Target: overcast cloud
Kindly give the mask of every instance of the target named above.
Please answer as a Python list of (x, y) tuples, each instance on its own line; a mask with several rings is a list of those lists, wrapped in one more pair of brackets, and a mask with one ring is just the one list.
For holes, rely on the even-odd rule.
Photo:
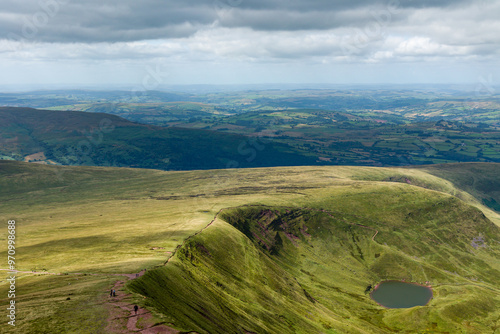
[(0, 11), (0, 84), (123, 84), (139, 83), (147, 68), (161, 66), (167, 74), (161, 84), (204, 83), (329, 82), (333, 83), (394, 82), (475, 82), (482, 76), (492, 75), (495, 81), (499, 75), (500, 37), (500, 0), (390, 0), (386, 1), (338, 0), (133, 0), (110, 1), (106, 0), (2, 0)]

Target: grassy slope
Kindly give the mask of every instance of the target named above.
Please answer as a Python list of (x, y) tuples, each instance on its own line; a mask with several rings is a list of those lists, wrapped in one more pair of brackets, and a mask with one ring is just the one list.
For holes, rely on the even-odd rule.
[[(500, 217), (498, 209), (485, 199), (489, 199), (493, 202), (500, 199), (498, 193), (496, 185), (498, 184), (498, 164), (492, 163), (463, 163), (459, 164), (450, 164), (423, 166), (414, 166), (406, 168), (386, 168), (358, 167), (352, 171), (351, 178), (364, 181), (395, 182), (408, 184), (445, 193), (456, 197), (468, 203), (481, 209), (488, 218), (497, 225), (500, 226)], [(467, 183), (466, 181), (479, 179), (480, 182)]]
[[(464, 194), (449, 182), (416, 169), (391, 169), (336, 167), (301, 167), (262, 169), (174, 172), (112, 168), (44, 166), (0, 161), (0, 221), (16, 218), (18, 222), (17, 268), (21, 270), (44, 269), (54, 272), (86, 272), (119, 273), (135, 272), (142, 268), (162, 264), (172, 251), (186, 238), (206, 226), (220, 209), (250, 204), (280, 207), (286, 206), (330, 208), (345, 215), (354, 212), (363, 219), (363, 224), (382, 221), (388, 224), (401, 222), (404, 215), (413, 212), (414, 201), (426, 206), (436, 197), (448, 199), (445, 195), (415, 187), (418, 179), (428, 187), (456, 194)], [(249, 254), (259, 254), (259, 257), (246, 257), (249, 266), (261, 272), (261, 278), (269, 273), (284, 280), (275, 282), (270, 288), (262, 287), (257, 276), (249, 279), (255, 289), (242, 290), (233, 286), (234, 297), (251, 302), (256, 292), (263, 296), (290, 282), (290, 295), (304, 307), (292, 312), (289, 299), (278, 297), (269, 301), (276, 310), (286, 310), (285, 319), (299, 319), (301, 329), (319, 325), (295, 314), (308, 305), (297, 285), (286, 278), (295, 277), (316, 295), (317, 289), (299, 269), (312, 273), (311, 264), (294, 268), (278, 266), (256, 245), (235, 229), (219, 220), (217, 224), (197, 236), (228, 243), (223, 249), (245, 246)], [(56, 314), (57, 308), (34, 312), (32, 306), (45, 300), (49, 296), (66, 295), (63, 287), (52, 288), (34, 293), (21, 292), (20, 310), (29, 310), (31, 316), (21, 323), (25, 332), (36, 332), (36, 322), (60, 332), (64, 326), (72, 327), (70, 314)], [(325, 322), (320, 328), (342, 328), (336, 317), (341, 316), (340, 323), (361, 328), (374, 328), (370, 321), (364, 322), (355, 311), (334, 312), (323, 304), (314, 308), (315, 319)], [(359, 288), (379, 277), (367, 272), (364, 266), (351, 261), (348, 268), (359, 273), (362, 267), (366, 271), (360, 279), (355, 274), (343, 275), (338, 287), (359, 296)], [(481, 301), (482, 286), (439, 286), (439, 293), (451, 308), (463, 308), (464, 304), (456, 300), (452, 292), (458, 292)], [(183, 270), (192, 270), (192, 264), (187, 260), (189, 252), (181, 251), (162, 271), (176, 271), (182, 278)], [(74, 299), (106, 292), (105, 281), (89, 281), (81, 286)], [(486, 282), (490, 279), (471, 264), (471, 272), (441, 277), (439, 283), (468, 282), (464, 277), (478, 276)], [(190, 324), (178, 314), (169, 312), (166, 319), (181, 327), (188, 328), (204, 317), (199, 314)], [(28, 291), (25, 287), (30, 284), (41, 287), (46, 277), (29, 276), (18, 281), (20, 291)], [(370, 241), (372, 233), (360, 228), (361, 248), (385, 247)], [(474, 325), (486, 330), (496, 324), (491, 315), (482, 315)], [(269, 308), (256, 303), (247, 314), (240, 315), (248, 321), (259, 312)], [(490, 266), (495, 256), (480, 248), (476, 256)], [(396, 329), (399, 313), (392, 313), (383, 320)], [(304, 243), (292, 256), (312, 256)], [(391, 182), (402, 175), (412, 176), (413, 184)], [(95, 306), (87, 317), (99, 317), (103, 309)], [(446, 249), (446, 255), (468, 259), (455, 251)], [(226, 263), (229, 267), (242, 263), (238, 257)], [(395, 249), (404, 244), (397, 244), (386, 251), (397, 254)], [(446, 309), (442, 304), (437, 313), (439, 318)], [(1, 282), (0, 293), (4, 295), (6, 284)], [(370, 303), (369, 310), (383, 311)], [(228, 285), (232, 278), (222, 276), (227, 282), (219, 282)], [(352, 298), (341, 292), (345, 302)], [(5, 241), (5, 231), (0, 231), (0, 238)], [(249, 293), (244, 299), (236, 292)], [(195, 280), (188, 284), (198, 288)], [(263, 326), (272, 320), (264, 318)], [(212, 240), (206, 247), (215, 247)], [(469, 195), (465, 200), (475, 200)]]
[[(102, 276), (79, 276), (65, 275), (61, 276), (45, 275), (17, 274), (16, 281), (16, 328), (10, 328), (4, 321), (1, 333), (82, 333), (107, 334), (106, 330), (108, 314), (105, 303), (109, 287), (118, 278)], [(7, 289), (2, 281), (0, 288), (2, 295), (0, 302), (3, 308), (6, 303)]]
[(421, 169), (428, 173), (449, 181), (453, 183), (456, 187), (469, 193), (476, 197), (478, 201), (496, 211), (500, 213), (500, 181), (498, 177), (499, 170), (496, 164), (487, 164), (469, 163), (467, 164), (452, 164), (437, 166), (422, 166)]
[(74, 111), (51, 111), (20, 108), (0, 107), (0, 155), (21, 160), (28, 155), (43, 152), (49, 161), (67, 165), (106, 166), (135, 167), (169, 170), (186, 170), (237, 167), (261, 167), (314, 164), (315, 159), (293, 152), (288, 145), (267, 143), (236, 134), (227, 134), (207, 130), (176, 128), (165, 128), (133, 123), (117, 116), (99, 113), (90, 113)]
[[(244, 333), (248, 331), (259, 333), (335, 333), (360, 332), (379, 333), (402, 330), (408, 333), (430, 330), (456, 332), (472, 328), (471, 333), (491, 333), (498, 315), (500, 264), (499, 229), (484, 217), (480, 211), (453, 197), (405, 185), (374, 185), (349, 191), (348, 195), (332, 191), (326, 200), (310, 204), (322, 209), (332, 210), (333, 217), (319, 210), (269, 207), (245, 207), (224, 211), (222, 217), (238, 230), (221, 221), (190, 240), (179, 252), (174, 262), (130, 284), (132, 289), (148, 297), (147, 304), (169, 314), (173, 323), (182, 328), (207, 333)], [(419, 282), (430, 281), (434, 286), (435, 298), (429, 307), (420, 307), (409, 310), (382, 310), (363, 293), (366, 287), (385, 279), (402, 279)], [(470, 242), (481, 234), (489, 248), (474, 250)], [(350, 223), (374, 227), (379, 230), (375, 241), (371, 241), (374, 231)], [(401, 317), (415, 317), (407, 321), (400, 321)], [(376, 196), (379, 203), (366, 200)], [(441, 292), (450, 296), (441, 299)], [(467, 314), (461, 313), (466, 306)]]

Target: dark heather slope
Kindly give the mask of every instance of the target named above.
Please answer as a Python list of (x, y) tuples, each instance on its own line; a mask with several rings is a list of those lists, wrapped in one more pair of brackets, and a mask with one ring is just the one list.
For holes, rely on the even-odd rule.
[(0, 109), (0, 157), (18, 160), (36, 160), (67, 165), (110, 166), (151, 168), (169, 170), (215, 169), (224, 168), (283, 166), (315, 164), (315, 159), (292, 151), (287, 145), (267, 142), (258, 138), (250, 138), (240, 135), (197, 129), (165, 128), (134, 123), (113, 115), (70, 111), (51, 111), (22, 108), (5, 107)]

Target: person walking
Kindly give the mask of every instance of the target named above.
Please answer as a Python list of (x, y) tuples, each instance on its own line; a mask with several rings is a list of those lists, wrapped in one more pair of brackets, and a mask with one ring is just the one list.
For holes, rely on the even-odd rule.
[(113, 289), (111, 289), (110, 292), (110, 297), (114, 296), (113, 295)]
[(134, 307), (135, 314), (136, 316), (139, 308), (136, 304)]
[(116, 297), (116, 293), (114, 289), (113, 288), (112, 293), (113, 297)]

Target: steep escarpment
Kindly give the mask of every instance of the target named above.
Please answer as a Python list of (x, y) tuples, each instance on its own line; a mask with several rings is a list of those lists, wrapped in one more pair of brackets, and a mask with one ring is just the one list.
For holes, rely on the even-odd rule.
[[(146, 304), (169, 317), (172, 326), (183, 330), (204, 333), (385, 333), (403, 330), (416, 332), (427, 330), (457, 332), (473, 326), (472, 332), (492, 332), (491, 324), (498, 311), (495, 306), (500, 300), (497, 287), (499, 282), (500, 232), (479, 210), (456, 198), (432, 191), (416, 188), (420, 201), (407, 202), (399, 186), (386, 188), (380, 195), (385, 201), (385, 207), (373, 207), (371, 212), (362, 192), (353, 193), (337, 201), (328, 198), (307, 207), (284, 207), (257, 205), (224, 209), (210, 227), (186, 241), (169, 263), (132, 282), (129, 288), (147, 297)], [(432, 284), (435, 297), (428, 306), (405, 309), (384, 309), (372, 301), (366, 293), (367, 287), (387, 278)], [(351, 210), (357, 203), (360, 210)], [(384, 212), (385, 217), (377, 215), (378, 211)]]

